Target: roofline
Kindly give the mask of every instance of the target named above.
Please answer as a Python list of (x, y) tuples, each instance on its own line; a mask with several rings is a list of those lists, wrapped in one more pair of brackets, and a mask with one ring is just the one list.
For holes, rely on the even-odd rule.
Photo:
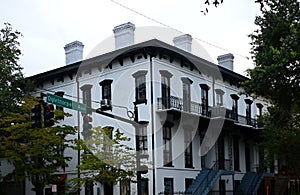
[(168, 44), (162, 41), (156, 39), (152, 39), (147, 41), (128, 46), (120, 49), (116, 50), (91, 58), (80, 61), (67, 65), (48, 71), (27, 77), (31, 80), (39, 81), (42, 80), (46, 80), (72, 73), (73, 74), (77, 72), (79, 68), (84, 68), (93, 64), (97, 64), (100, 62), (105, 64), (103, 65), (107, 65), (120, 56), (146, 48), (157, 48), (166, 49), (167, 51), (176, 53), (182, 57), (186, 59), (195, 65), (196, 62), (206, 66), (205, 68), (212, 70), (219, 71), (223, 76), (233, 78), (238, 81), (244, 81), (249, 79), (249, 78), (211, 62), (176, 47)]

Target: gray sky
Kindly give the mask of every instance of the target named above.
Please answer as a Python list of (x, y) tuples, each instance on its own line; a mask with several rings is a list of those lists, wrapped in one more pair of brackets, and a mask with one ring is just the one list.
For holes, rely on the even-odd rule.
[[(13, 28), (21, 32), (25, 36), (21, 38), (21, 47), (23, 54), (20, 63), (24, 69), (25, 75), (29, 76), (66, 65), (65, 64), (64, 45), (75, 40), (79, 40), (85, 45), (84, 52), (84, 57), (89, 55), (92, 50), (105, 39), (113, 35), (112, 30), (114, 26), (127, 22), (131, 22), (135, 24), (137, 28), (145, 26), (163, 26), (140, 15), (126, 9), (109, 0), (38, 0), (0, 0), (1, 4), (0, 11), (0, 23), (2, 29), (4, 21), (12, 24)], [(256, 29), (254, 22), (255, 17), (259, 12), (259, 7), (254, 2), (254, 0), (226, 0), (217, 9), (210, 5), (208, 15), (204, 16), (200, 11), (204, 9), (203, 0), (190, 0), (186, 1), (180, 0), (114, 0), (145, 15), (185, 33), (189, 34), (205, 42), (197, 40), (209, 53), (216, 63), (216, 56), (231, 52), (235, 55), (234, 70), (242, 75), (246, 69), (252, 67), (252, 61), (242, 56), (250, 57), (250, 40), (247, 36)], [(218, 46), (227, 50), (222, 50), (205, 43), (206, 42)]]

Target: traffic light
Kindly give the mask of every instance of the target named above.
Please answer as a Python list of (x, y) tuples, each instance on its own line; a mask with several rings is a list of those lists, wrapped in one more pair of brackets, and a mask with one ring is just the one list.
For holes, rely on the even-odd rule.
[(92, 128), (92, 124), (90, 124), (92, 121), (92, 117), (87, 115), (84, 115), (83, 118), (83, 131), (82, 133), (85, 139), (89, 139), (89, 137), (90, 137), (92, 133), (91, 128)]
[(42, 121), (41, 110), (41, 106), (42, 105), (39, 104), (35, 105), (33, 108), (32, 106), (31, 113), (32, 111), (31, 120), (33, 121), (31, 126), (33, 127), (40, 128), (42, 127)]
[(44, 126), (46, 127), (50, 127), (54, 125), (54, 112), (53, 114), (54, 106), (51, 104), (44, 104)]

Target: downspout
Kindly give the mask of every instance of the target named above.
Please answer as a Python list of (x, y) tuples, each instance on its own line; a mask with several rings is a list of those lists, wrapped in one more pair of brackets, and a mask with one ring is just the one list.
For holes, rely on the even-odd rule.
[[(81, 138), (80, 137), (80, 113), (81, 112), (77, 111), (77, 122), (78, 126), (77, 130), (78, 132), (77, 131), (77, 136), (78, 142)], [(76, 85), (77, 101), (78, 102), (80, 101), (79, 94), (79, 86), (78, 73), (76, 76)], [(78, 154), (77, 161), (78, 166), (80, 165), (80, 149), (78, 146), (78, 152), (77, 150)], [(79, 166), (77, 169), (77, 176), (79, 180), (80, 177), (80, 171)], [(77, 194), (80, 195), (80, 189), (79, 185), (80, 183), (78, 180), (78, 185)]]
[(215, 107), (215, 78), (216, 77), (212, 76), (213, 80), (212, 82), (212, 86), (213, 100), (213, 107)]
[(155, 149), (154, 142), (155, 144), (155, 139), (154, 118), (155, 117), (154, 110), (154, 106), (153, 89), (153, 63), (151, 55), (150, 56), (150, 86), (151, 94), (151, 120), (152, 138), (152, 152), (153, 168), (153, 172), (152, 170), (153, 176), (153, 193), (151, 194), (156, 194), (155, 191), (155, 184), (156, 186), (155, 179)]

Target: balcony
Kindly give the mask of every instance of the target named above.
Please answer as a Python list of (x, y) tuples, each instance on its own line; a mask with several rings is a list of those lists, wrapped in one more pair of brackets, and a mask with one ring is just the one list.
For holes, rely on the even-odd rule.
[(226, 108), (221, 106), (217, 106), (213, 107), (204, 105), (203, 104), (191, 101), (185, 101), (181, 98), (173, 96), (171, 96), (167, 98), (163, 98), (161, 97), (157, 98), (157, 109), (160, 110), (176, 110), (190, 113), (210, 118), (219, 117), (223, 117), (227, 119), (232, 120), (236, 123), (244, 125), (249, 125), (253, 127), (257, 127), (257, 124), (255, 119), (240, 115), (235, 114), (232, 110)]

